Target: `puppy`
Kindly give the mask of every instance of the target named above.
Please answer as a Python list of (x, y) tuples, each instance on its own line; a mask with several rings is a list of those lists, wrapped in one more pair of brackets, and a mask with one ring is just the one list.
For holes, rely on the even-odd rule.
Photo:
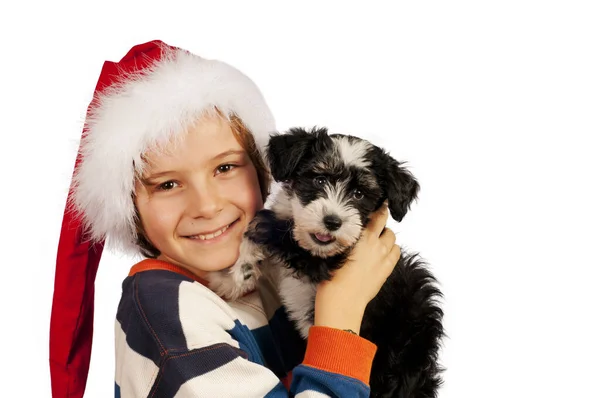
[[(332, 272), (342, 267), (349, 253), (369, 221), (369, 215), (387, 199), (391, 216), (398, 222), (402, 220), (419, 191), (419, 184), (409, 171), (382, 149), (357, 137), (335, 134), (329, 135), (326, 128), (308, 130), (293, 128), (288, 133), (272, 136), (268, 146), (267, 157), (274, 180), (283, 184), (270, 209), (261, 210), (251, 222), (244, 236), (239, 259), (233, 267), (210, 277), (211, 287), (231, 299), (252, 289), (262, 269), (269, 268), (279, 280), (279, 292), (287, 312), (305, 339), (314, 320), (314, 302), (318, 283), (331, 278)], [(441, 369), (437, 362), (439, 346), (444, 334), (442, 323), (443, 312), (438, 303), (442, 295), (433, 276), (418, 255), (402, 252), (401, 259), (377, 295), (367, 306), (359, 334), (379, 347), (371, 369), (371, 397), (436, 397), (441, 381)]]

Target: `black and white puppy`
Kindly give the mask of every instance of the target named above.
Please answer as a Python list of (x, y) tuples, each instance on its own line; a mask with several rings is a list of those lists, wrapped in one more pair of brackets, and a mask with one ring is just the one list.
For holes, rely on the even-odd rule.
[[(329, 134), (325, 128), (309, 130), (294, 128), (287, 133), (271, 136), (267, 156), (273, 178), (283, 184), (270, 209), (260, 210), (246, 231), (238, 260), (232, 268), (210, 278), (213, 289), (226, 297), (234, 298), (253, 288), (262, 266), (274, 270), (279, 282), (280, 295), (287, 312), (305, 338), (314, 319), (314, 303), (317, 284), (331, 278), (333, 271), (343, 266), (349, 252), (360, 236), (372, 213), (387, 199), (391, 216), (398, 222), (402, 220), (419, 191), (419, 184), (409, 171), (382, 149), (362, 139), (347, 135)], [(367, 306), (359, 334), (379, 347), (372, 366), (371, 381), (371, 397), (435, 397), (441, 381), (438, 351), (444, 333), (442, 323), (443, 313), (437, 301), (442, 297), (435, 279), (418, 256), (402, 251), (401, 259), (379, 293)]]

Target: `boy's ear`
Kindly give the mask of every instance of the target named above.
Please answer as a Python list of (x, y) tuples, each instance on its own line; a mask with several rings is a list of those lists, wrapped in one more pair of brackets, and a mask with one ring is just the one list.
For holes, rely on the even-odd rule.
[(309, 132), (302, 128), (293, 128), (284, 134), (277, 134), (271, 135), (267, 149), (267, 158), (269, 165), (271, 174), (276, 182), (286, 181), (294, 176), (300, 163), (305, 156), (313, 152), (314, 145), (317, 143), (317, 134), (313, 131)]
[(380, 148), (375, 148), (376, 156), (373, 158), (377, 160), (374, 165), (374, 170), (388, 200), (390, 214), (395, 221), (400, 222), (404, 217), (409, 209), (411, 204), (417, 197), (420, 189), (420, 185), (413, 175), (400, 163)]

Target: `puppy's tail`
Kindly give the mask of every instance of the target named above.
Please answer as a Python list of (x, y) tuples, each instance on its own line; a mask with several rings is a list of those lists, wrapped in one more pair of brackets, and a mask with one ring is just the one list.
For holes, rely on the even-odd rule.
[(368, 305), (360, 333), (379, 347), (373, 365), (371, 376), (372, 397), (432, 398), (437, 396), (437, 391), (442, 382), (441, 374), (443, 370), (438, 363), (438, 355), (444, 332), (442, 323), (443, 313), (439, 301), (443, 298), (436, 279), (427, 268), (427, 264), (415, 254), (407, 254), (403, 251), (402, 257), (375, 299)]

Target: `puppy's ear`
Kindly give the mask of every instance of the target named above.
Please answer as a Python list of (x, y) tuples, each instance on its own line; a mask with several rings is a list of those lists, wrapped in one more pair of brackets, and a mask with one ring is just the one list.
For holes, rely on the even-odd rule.
[(267, 158), (271, 173), (275, 181), (279, 182), (287, 180), (293, 177), (303, 158), (314, 152), (315, 146), (321, 140), (323, 135), (327, 136), (327, 130), (323, 129), (308, 131), (302, 128), (293, 128), (284, 134), (279, 134), (271, 135), (267, 149)]
[(390, 213), (393, 219), (399, 222), (403, 219), (409, 209), (412, 202), (417, 198), (420, 188), (419, 183), (409, 171), (403, 167), (403, 163), (400, 163), (383, 150), (379, 148), (375, 148), (376, 161), (375, 165), (375, 171), (382, 187), (388, 199)]

